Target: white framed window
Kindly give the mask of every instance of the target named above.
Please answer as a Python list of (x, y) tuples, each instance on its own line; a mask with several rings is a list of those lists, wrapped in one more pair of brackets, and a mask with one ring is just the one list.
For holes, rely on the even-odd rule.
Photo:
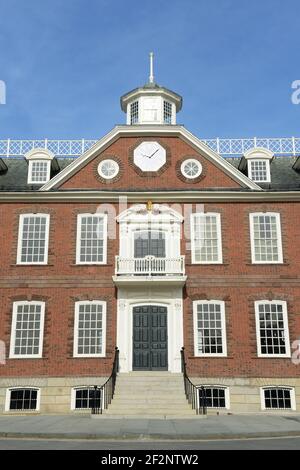
[(29, 301), (18, 301), (13, 303), (13, 310), (11, 331), (10, 352), (10, 358), (42, 358), (44, 325), (45, 307), (45, 302)]
[(5, 411), (40, 411), (40, 388), (24, 387), (14, 387), (6, 390)]
[(200, 162), (196, 159), (187, 159), (182, 162), (181, 167), (181, 172), (184, 177), (190, 179), (194, 179), (200, 176), (202, 172), (202, 166)]
[(270, 169), (270, 161), (267, 159), (252, 159), (254, 160), (249, 159), (247, 163), (248, 165), (248, 174), (249, 178), (256, 182), (270, 182), (271, 180)]
[(281, 232), (280, 213), (253, 213), (249, 214), (250, 220), (250, 227), (251, 249), (252, 263), (267, 264), (275, 263), (279, 264), (283, 262), (282, 243)]
[(194, 352), (195, 356), (227, 356), (226, 333), (225, 310), (225, 305), (224, 301), (213, 300), (207, 301), (201, 301), (193, 301), (194, 331)]
[(51, 160), (29, 160), (28, 165), (28, 184), (43, 184), (50, 180), (51, 162)]
[(287, 305), (285, 301), (273, 300), (271, 301), (264, 300), (255, 302), (256, 329), (258, 357), (290, 357), (291, 354), (290, 349), (289, 333), (288, 324)]
[(130, 104), (130, 123), (131, 125), (136, 124), (139, 122), (139, 101), (137, 100)]
[(230, 409), (230, 403), (229, 388), (225, 386), (213, 385), (204, 385), (204, 390), (200, 387), (198, 387), (198, 397), (200, 408), (205, 404), (207, 408)]
[(76, 264), (106, 264), (107, 252), (107, 214), (79, 214), (77, 218), (77, 237), (76, 260)]
[(164, 100), (163, 104), (164, 122), (166, 124), (172, 124), (172, 103), (168, 102), (169, 101)]
[(260, 388), (261, 406), (261, 410), (272, 410), (276, 409), (281, 410), (296, 410), (295, 391), (293, 387), (269, 386)]
[(221, 227), (221, 218), (219, 213), (195, 213), (191, 215), (191, 239), (192, 263), (199, 264), (222, 264), (222, 250)]
[(101, 408), (101, 391), (98, 387), (96, 391), (93, 386), (85, 386), (81, 387), (76, 387), (72, 389), (71, 394), (71, 410), (85, 410), (90, 409), (94, 407), (97, 408)]
[(106, 159), (102, 161), (101, 161), (98, 166), (98, 172), (101, 177), (105, 179), (112, 179), (118, 175), (119, 171), (119, 165), (116, 160), (110, 159)]
[(106, 302), (95, 300), (93, 301), (80, 301), (75, 303), (74, 343), (74, 349), (73, 353), (74, 357), (105, 357), (106, 345)]
[(17, 264), (47, 264), (48, 260), (49, 229), (50, 221), (50, 214), (21, 214), (19, 218), (18, 248), (17, 251)]

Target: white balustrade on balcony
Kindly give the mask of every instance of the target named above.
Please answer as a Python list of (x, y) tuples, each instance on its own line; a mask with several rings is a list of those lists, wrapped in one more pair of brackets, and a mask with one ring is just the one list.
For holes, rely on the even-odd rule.
[(134, 276), (142, 276), (140, 275), (148, 276), (157, 275), (169, 276), (176, 275), (184, 275), (185, 269), (184, 256), (180, 256), (176, 258), (159, 258), (152, 256), (147, 256), (143, 258), (123, 258), (119, 256), (116, 256), (116, 275), (127, 276), (125, 275)]

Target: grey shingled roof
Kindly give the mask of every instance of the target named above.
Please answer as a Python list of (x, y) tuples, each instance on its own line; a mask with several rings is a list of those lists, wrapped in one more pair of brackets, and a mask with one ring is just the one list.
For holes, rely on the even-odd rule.
[[(270, 166), (271, 176), (271, 183), (261, 183), (260, 186), (267, 190), (269, 189), (274, 190), (278, 190), (282, 189), (289, 190), (295, 190), (300, 189), (300, 172), (293, 169), (293, 166), (298, 157), (288, 156), (277, 156), (272, 159)], [(241, 158), (228, 158), (227, 160), (234, 166), (238, 169)]]
[[(19, 191), (30, 190), (28, 191), (40, 189), (41, 185), (27, 185), (28, 165), (26, 159), (6, 158), (3, 160), (6, 165), (8, 169), (6, 172), (0, 172), (0, 191), (12, 191), (14, 190)], [(60, 170), (64, 169), (68, 165), (74, 160), (69, 158), (61, 159), (57, 158), (57, 160)], [(55, 173), (51, 172), (51, 177), (55, 175)]]
[[(271, 163), (271, 183), (266, 183), (260, 185), (267, 190), (300, 190), (300, 172), (299, 172), (292, 168), (298, 157), (280, 156), (282, 157), (275, 157)], [(0, 191), (29, 191), (39, 189), (40, 185), (27, 185), (27, 178), (28, 166), (25, 159), (5, 158), (4, 161), (8, 169), (5, 173), (0, 171)], [(67, 158), (56, 158), (61, 171), (75, 159)], [(234, 167), (238, 168), (241, 158), (228, 158), (227, 161), (231, 163)], [(191, 190), (196, 190), (201, 188), (201, 182), (198, 188), (192, 185)], [(53, 172), (51, 176), (55, 176)]]

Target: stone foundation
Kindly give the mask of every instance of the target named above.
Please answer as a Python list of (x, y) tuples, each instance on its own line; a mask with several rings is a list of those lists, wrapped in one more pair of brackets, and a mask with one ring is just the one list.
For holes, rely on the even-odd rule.
[[(108, 379), (104, 377), (53, 377), (45, 378), (42, 377), (38, 378), (0, 378), (0, 414), (20, 414), (29, 413), (52, 414), (85, 413), (90, 413), (90, 410), (82, 410), (75, 411), (71, 409), (71, 392), (73, 387), (101, 385)], [(300, 412), (300, 378), (283, 379), (259, 378), (202, 378), (192, 377), (191, 380), (196, 385), (206, 385), (225, 386), (229, 388), (229, 409), (209, 409), (209, 414), (223, 413), (231, 413), (235, 414), (242, 413), (283, 413)], [(40, 411), (19, 412), (5, 411), (6, 390), (12, 387), (35, 387), (40, 388)], [(261, 410), (260, 387), (266, 386), (282, 386), (293, 387), (295, 392), (296, 410)]]
[[(53, 414), (80, 413), (90, 413), (90, 410), (79, 410), (77, 411), (71, 410), (71, 392), (73, 387), (101, 385), (108, 379), (104, 377), (66, 377), (54, 377), (44, 378), (14, 378), (0, 379), (0, 413), (11, 414), (30, 413)], [(5, 407), (6, 393), (7, 389), (13, 387), (35, 387), (40, 388), (40, 411), (35, 411), (23, 412), (5, 411)]]

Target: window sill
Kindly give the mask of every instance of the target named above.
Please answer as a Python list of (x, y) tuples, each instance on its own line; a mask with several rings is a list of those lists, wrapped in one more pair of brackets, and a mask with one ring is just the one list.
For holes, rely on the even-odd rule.
[(227, 263), (223, 262), (224, 263), (185, 263), (186, 268), (187, 267), (191, 266), (202, 267), (220, 266), (229, 266), (230, 264), (231, 263)]
[(285, 355), (287, 356), (275, 354), (273, 355), (260, 355), (254, 356), (251, 358), (258, 359), (285, 359), (283, 360), (291, 359), (291, 355)]
[(223, 355), (205, 355), (197, 356), (193, 355), (195, 356), (189, 356), (186, 358), (190, 360), (205, 359), (234, 359), (234, 357), (233, 356)]
[(39, 415), (40, 413), (40, 411), (38, 410), (6, 410), (4, 411), (5, 415)]
[(20, 264), (16, 263), (14, 264), (10, 264), (11, 267), (32, 267), (43, 268), (51, 266), (54, 266), (54, 264), (29, 264), (31, 263), (25, 264)]
[(68, 266), (75, 267), (113, 267), (114, 265), (110, 263), (111, 264), (105, 263), (86, 263), (72, 263)]
[(47, 359), (46, 357), (38, 356), (11, 356), (6, 360), (18, 360), (16, 361), (23, 360), (35, 360), (39, 359), (42, 360)]
[(286, 262), (271, 263), (267, 262), (265, 263), (260, 263), (254, 262), (256, 263), (246, 263), (247, 266), (288, 266), (291, 264)]

